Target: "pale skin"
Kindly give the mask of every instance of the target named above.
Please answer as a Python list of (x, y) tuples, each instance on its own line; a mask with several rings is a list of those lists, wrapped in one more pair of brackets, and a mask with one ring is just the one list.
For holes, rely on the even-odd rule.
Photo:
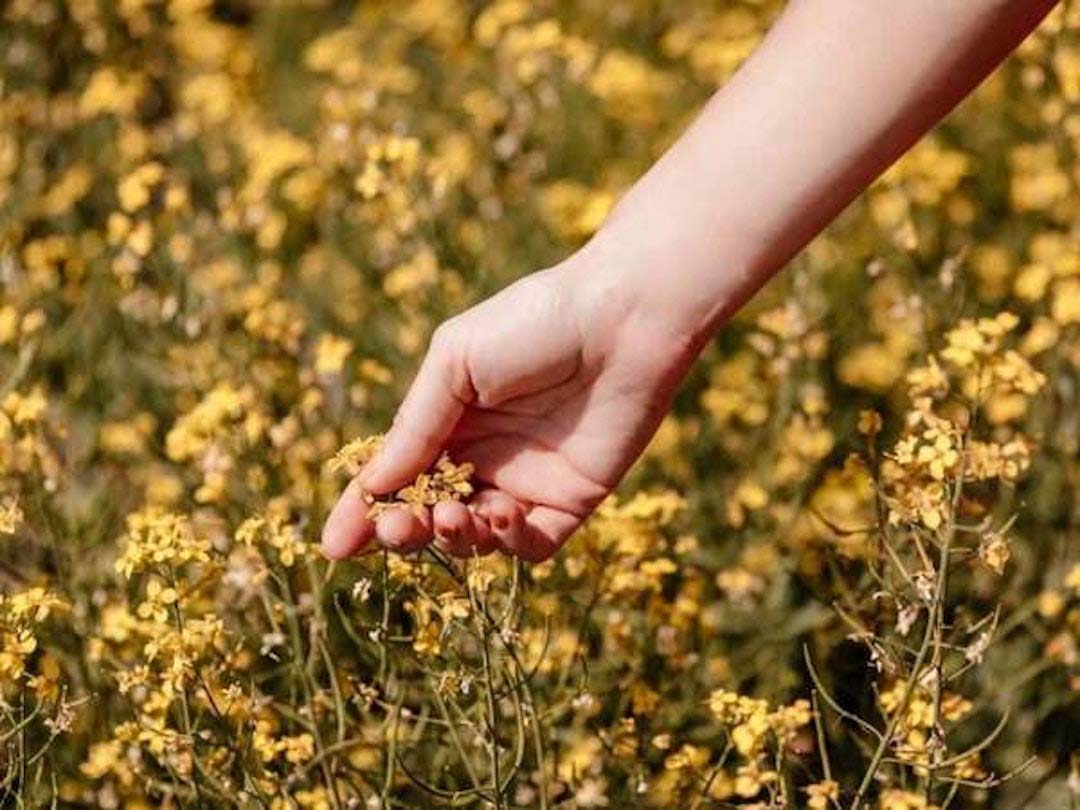
[[(621, 479), (654, 434), (679, 384), (699, 352), (724, 321), (874, 179), (986, 77), (1055, 5), (1054, 0), (793, 0), (753, 55), (709, 103), (680, 140), (632, 187), (590, 243), (556, 266), (532, 274), (440, 326), (379, 453), (346, 488), (325, 523), (321, 547), (328, 558), (343, 559), (381, 546), (415, 552), (430, 543), (457, 557), (502, 550), (533, 562), (551, 557)], [(362, 493), (389, 493), (412, 481), (446, 449), (456, 461), (472, 461), (481, 489), (469, 503), (439, 503), (434, 509), (396, 507), (371, 522)]]

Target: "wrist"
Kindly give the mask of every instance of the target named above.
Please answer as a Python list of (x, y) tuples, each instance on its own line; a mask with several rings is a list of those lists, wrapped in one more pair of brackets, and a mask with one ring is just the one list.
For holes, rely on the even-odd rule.
[(609, 306), (695, 346), (703, 346), (753, 291), (753, 253), (743, 239), (730, 238), (716, 229), (703, 230), (664, 226), (669, 217), (657, 217), (631, 199), (625, 199), (593, 238), (567, 261), (583, 295), (591, 299), (609, 302)]

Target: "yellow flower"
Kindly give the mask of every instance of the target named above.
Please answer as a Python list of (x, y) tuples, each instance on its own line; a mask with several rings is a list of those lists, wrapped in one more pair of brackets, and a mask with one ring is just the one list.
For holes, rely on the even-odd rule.
[(110, 113), (123, 116), (131, 114), (144, 92), (144, 80), (141, 75), (133, 73), (124, 73), (111, 67), (98, 69), (91, 77), (85, 88), (79, 101), (79, 109), (83, 116), (90, 117), (103, 113)]
[(370, 436), (360, 437), (349, 442), (338, 450), (335, 455), (328, 463), (328, 467), (333, 471), (345, 470), (351, 476), (356, 475), (364, 465), (378, 453), (382, 446), (384, 438), (381, 434)]
[(240, 418), (251, 401), (252, 393), (245, 389), (239, 389), (225, 382), (211, 390), (202, 401), (178, 419), (166, 437), (166, 452), (171, 460), (183, 461), (201, 456), (218, 440), (226, 438), (229, 430)]
[(1072, 590), (1076, 595), (1080, 595), (1080, 562), (1073, 565), (1067, 574), (1063, 583), (1065, 587)]
[(923, 794), (919, 794), (901, 789), (890, 788), (882, 791), (878, 800), (878, 810), (937, 810), (937, 806), (929, 803)]
[(461, 500), (472, 494), (473, 486), (470, 481), (473, 471), (473, 465), (469, 463), (455, 464), (445, 452), (438, 459), (432, 472), (419, 474), (413, 483), (397, 491), (393, 498), (377, 500), (369, 497), (370, 504), (369, 517), (375, 517), (392, 503), (407, 504), (430, 507), (442, 501)]
[(315, 372), (321, 376), (341, 374), (345, 361), (353, 349), (352, 343), (344, 338), (329, 334), (324, 334), (319, 339), (315, 348)]
[(0, 500), (0, 534), (14, 534), (23, 521), (23, 513), (16, 498), (12, 496), (8, 496)]
[(145, 599), (138, 607), (136, 612), (139, 617), (145, 619), (152, 619), (159, 624), (164, 623), (168, 620), (170, 607), (178, 601), (179, 595), (175, 588), (163, 585), (159, 579), (152, 579), (147, 582), (145, 589)]
[(149, 203), (153, 189), (164, 177), (164, 169), (160, 163), (151, 162), (141, 166), (126, 176), (122, 178), (117, 187), (117, 194), (121, 207), (129, 214), (137, 211)]
[(0, 598), (0, 616), (5, 616), (11, 621), (18, 623), (28, 622), (39, 623), (45, 621), (53, 612), (68, 610), (70, 606), (66, 601), (56, 594), (44, 588), (38, 587), (32, 587)]
[(49, 190), (44, 196), (40, 203), (43, 215), (50, 217), (58, 217), (65, 213), (90, 191), (93, 181), (93, 175), (89, 167), (83, 163), (76, 163), (67, 169), (61, 177)]
[(296, 736), (283, 738), (280, 742), (280, 748), (284, 753), (286, 761), (295, 765), (307, 763), (314, 755), (314, 739), (311, 734), (304, 733)]
[(102, 779), (108, 776), (115, 776), (122, 788), (129, 789), (135, 784), (135, 773), (127, 756), (127, 745), (119, 739), (114, 739), (93, 743), (90, 747), (86, 758), (80, 766), (80, 772), (90, 779)]
[(980, 544), (978, 551), (980, 559), (997, 575), (1002, 575), (1011, 554), (1008, 543), (1001, 535), (996, 535), (987, 542)]
[(188, 518), (182, 515), (167, 513), (155, 508), (148, 508), (129, 515), (127, 521), (128, 530), (122, 539), (125, 548), (116, 563), (116, 571), (129, 578), (138, 571), (154, 569), (162, 565), (180, 566), (190, 563), (208, 562), (210, 558), (210, 542), (195, 532)]
[(1064, 326), (1070, 324), (1080, 322), (1080, 279), (1074, 278), (1060, 280), (1054, 287), (1051, 308), (1051, 314), (1055, 322)]
[(839, 801), (839, 784), (832, 780), (825, 780), (808, 785), (805, 789), (808, 796), (807, 806), (808, 810), (824, 810)]
[(592, 235), (600, 227), (614, 203), (614, 196), (608, 192), (589, 188), (583, 184), (567, 180), (560, 180), (549, 185), (544, 189), (541, 200), (542, 210), (546, 223), (560, 237), (569, 240), (575, 240)]
[(407, 261), (394, 267), (388, 272), (383, 281), (383, 290), (390, 298), (401, 298), (431, 287), (439, 280), (439, 267), (436, 255), (430, 248), (424, 248)]

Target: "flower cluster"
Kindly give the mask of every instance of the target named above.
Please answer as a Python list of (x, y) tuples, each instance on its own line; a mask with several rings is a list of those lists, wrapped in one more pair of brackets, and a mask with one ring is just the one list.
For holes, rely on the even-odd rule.
[[(726, 799), (735, 796), (752, 799), (762, 791), (775, 786), (781, 775), (769, 763), (788, 746), (799, 732), (809, 724), (812, 718), (810, 704), (802, 699), (788, 706), (772, 707), (765, 701), (751, 698), (721, 689), (713, 692), (708, 701), (710, 710), (716, 718), (728, 731), (732, 745), (743, 761), (734, 772), (722, 771), (716, 776), (708, 794), (717, 799)], [(821, 793), (822, 789), (818, 788), (813, 793)]]
[[(429, 472), (420, 473), (413, 482), (389, 496), (379, 497), (367, 493), (363, 496), (370, 505), (367, 517), (374, 518), (395, 503), (429, 507), (444, 501), (463, 500), (473, 493), (474, 489), (470, 479), (474, 467), (471, 463), (454, 464), (447, 453), (442, 453)], [(377, 435), (353, 440), (342, 447), (328, 463), (329, 470), (345, 470), (352, 475), (357, 474), (365, 464), (375, 456), (381, 448), (383, 436)]]
[[(1080, 558), (1075, 551), (1080, 397), (1080, 192), (1080, 10), (1065, 4), (942, 126), (889, 170), (709, 344), (641, 461), (554, 559), (530, 567), (497, 554), (470, 560), (383, 552), (328, 565), (313, 542), (344, 481), (371, 459), (437, 324), (526, 272), (555, 263), (595, 233), (615, 203), (753, 49), (784, 5), (776, 0), (557, 3), (553, 0), (420, 0), (352, 4), (319, 0), (13, 0), (0, 6), (0, 768), (0, 807), (318, 809), (413, 807), (793, 807), (911, 810), (1029, 801), (1055, 807), (1079, 783), (1080, 755), (1068, 734), (1080, 685)], [(446, 458), (370, 508), (472, 497), (469, 458)]]
[[(953, 496), (946, 483), (951, 479), (1013, 482), (1030, 466), (1030, 449), (1021, 437), (1004, 433), (1008, 422), (1025, 415), (1031, 399), (1044, 387), (1046, 380), (1022, 355), (1003, 346), (1003, 338), (1019, 324), (1016, 316), (1005, 311), (994, 318), (962, 321), (945, 335), (946, 346), (937, 354), (931, 355), (927, 364), (913, 369), (906, 375), (913, 406), (906, 420), (905, 431), (883, 464), (882, 473), (889, 486), (890, 520), (893, 524), (914, 520), (931, 530), (940, 529), (949, 511), (948, 499)], [(1001, 426), (1005, 439), (984, 440), (972, 435), (972, 420), (979, 415)], [(1009, 406), (1001, 406), (1002, 397), (1009, 399)]]

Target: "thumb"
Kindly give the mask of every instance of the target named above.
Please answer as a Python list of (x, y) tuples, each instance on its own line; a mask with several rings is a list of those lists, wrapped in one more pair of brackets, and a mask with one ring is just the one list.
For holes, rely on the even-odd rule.
[(369, 492), (380, 494), (405, 486), (434, 462), (474, 394), (465, 365), (464, 353), (459, 349), (460, 341), (452, 337), (448, 324), (443, 324), (434, 334), (427, 354), (398, 412), (379, 453), (360, 474), (360, 485)]

